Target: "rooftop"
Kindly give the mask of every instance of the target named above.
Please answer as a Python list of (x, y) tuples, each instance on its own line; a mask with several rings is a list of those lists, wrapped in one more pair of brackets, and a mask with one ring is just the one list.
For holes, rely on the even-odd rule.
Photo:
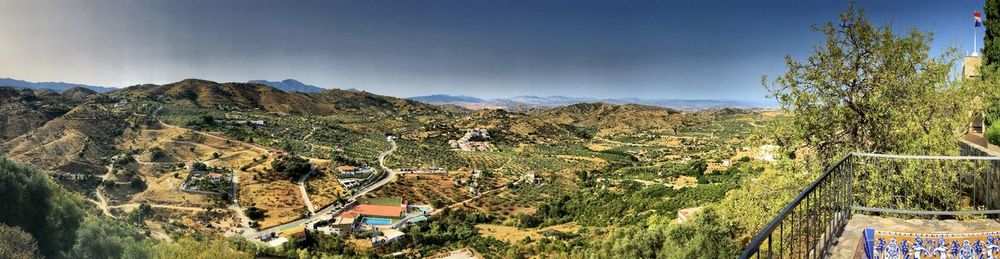
[(399, 206), (372, 205), (372, 204), (362, 204), (358, 205), (349, 211), (344, 214), (348, 217), (352, 217), (352, 215), (369, 216), (398, 217), (402, 216), (403, 208)]

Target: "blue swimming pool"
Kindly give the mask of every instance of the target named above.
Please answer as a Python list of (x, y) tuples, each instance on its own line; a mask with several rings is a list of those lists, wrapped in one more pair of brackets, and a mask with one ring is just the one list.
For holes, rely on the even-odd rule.
[(391, 223), (391, 219), (381, 218), (365, 217), (363, 220), (364, 224), (375, 225), (390, 225)]

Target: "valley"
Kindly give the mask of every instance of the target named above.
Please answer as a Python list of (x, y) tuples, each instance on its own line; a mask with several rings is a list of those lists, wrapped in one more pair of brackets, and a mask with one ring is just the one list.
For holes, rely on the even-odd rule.
[[(691, 111), (632, 104), (584, 103), (526, 111), (454, 109), (357, 91), (286, 92), (264, 85), (248, 83), (220, 83), (191, 79), (167, 85), (139, 85), (103, 94), (90, 92), (83, 98), (67, 92), (40, 98), (71, 105), (10, 129), (0, 149), (7, 157), (45, 169), (62, 186), (89, 199), (106, 216), (124, 218), (143, 207), (150, 215), (141, 223), (154, 239), (171, 240), (198, 233), (239, 237), (287, 250), (299, 244), (303, 235), (333, 235), (357, 253), (383, 254), (404, 246), (406, 253), (425, 254), (465, 248), (481, 253), (506, 247), (530, 247), (555, 242), (596, 242), (607, 232), (654, 214), (676, 219), (679, 210), (717, 202), (745, 176), (756, 174), (760, 148), (754, 132), (782, 118), (781, 114), (763, 110), (719, 109)], [(420, 243), (429, 234), (420, 232), (430, 225), (448, 222), (481, 234), (449, 238), (440, 243)], [(366, 223), (375, 218), (358, 209), (365, 206), (400, 207), (403, 214), (390, 217), (391, 226)], [(396, 199), (388, 205), (366, 203), (374, 199)], [(506, 228), (515, 232), (500, 236), (487, 233)], [(36, 94), (10, 88), (0, 88), (11, 93)]]

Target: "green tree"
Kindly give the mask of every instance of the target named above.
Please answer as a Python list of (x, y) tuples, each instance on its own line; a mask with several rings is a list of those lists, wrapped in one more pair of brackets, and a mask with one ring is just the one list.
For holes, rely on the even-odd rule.
[(708, 166), (707, 162), (702, 159), (695, 159), (689, 162), (687, 169), (685, 171), (685, 175), (689, 176), (693, 176), (695, 177), (703, 175), (706, 170), (707, 170)]
[(137, 190), (141, 191), (146, 189), (147, 185), (145, 181), (139, 176), (135, 176), (131, 179), (130, 183), (130, 187), (136, 190)]
[(144, 220), (155, 214), (151, 206), (147, 203), (143, 202), (134, 210), (130, 212), (127, 216), (127, 220), (132, 223), (140, 226), (145, 225)]
[(196, 162), (192, 163), (192, 170), (197, 171), (204, 171), (208, 170), (208, 166), (201, 162)]
[(0, 223), (0, 251), (0, 258), (22, 259), (39, 258), (37, 243), (31, 235), (23, 231), (18, 227), (11, 227)]
[(245, 213), (247, 217), (253, 220), (260, 220), (264, 218), (266, 214), (266, 210), (254, 206), (250, 206), (245, 209)]
[(72, 195), (58, 186), (37, 170), (17, 164), (5, 158), (0, 157), (0, 194), (0, 223), (19, 227), (24, 231), (32, 235), (38, 243), (39, 252), (44, 256), (49, 257), (56, 256), (68, 250), (73, 246), (77, 230), (81, 223), (83, 214)]
[(287, 156), (282, 156), (272, 161), (271, 164), (272, 167), (275, 171), (285, 173), (290, 179), (296, 180), (306, 174), (311, 170), (311, 166), (308, 160), (304, 158), (297, 156), (289, 155), (285, 155)]
[(720, 216), (710, 207), (698, 214), (691, 221), (679, 224), (670, 224), (670, 218), (657, 215), (647, 218), (646, 223), (616, 230), (602, 240), (599, 246), (593, 248), (597, 251), (578, 251), (587, 253), (589, 257), (606, 258), (614, 257), (631, 258), (733, 258), (737, 256), (739, 251), (739, 246), (733, 239), (734, 232), (729, 222)]
[(253, 255), (241, 251), (238, 249), (258, 249), (262, 246), (266, 247), (266, 245), (260, 244), (253, 244), (252, 247), (227, 240), (219, 236), (212, 236), (205, 238), (197, 239), (190, 236), (186, 236), (180, 238), (174, 242), (160, 242), (151, 247), (152, 258), (253, 258)]
[(983, 47), (982, 51), (984, 56), (984, 65), (989, 66), (995, 66), (1000, 63), (1000, 0), (986, 0), (984, 7), (984, 16), (983, 24), (985, 28), (985, 33), (983, 41)]
[(952, 67), (957, 58), (955, 49), (948, 49), (939, 57), (930, 57), (931, 35), (912, 29), (904, 34), (896, 34), (890, 25), (875, 26), (865, 17), (864, 12), (851, 6), (837, 21), (812, 28), (825, 36), (825, 41), (814, 46), (815, 53), (802, 62), (786, 56), (788, 71), (772, 81), (763, 76), (762, 83), (779, 102), (784, 110), (794, 114), (789, 124), (792, 139), (784, 138), (784, 144), (795, 142), (815, 150), (822, 161), (827, 162), (849, 151), (921, 154), (940, 154), (957, 152), (957, 131), (967, 124), (969, 92), (951, 78)]
[(154, 147), (149, 150), (149, 154), (151, 161), (155, 161), (165, 156), (165, 152), (159, 147)]
[(69, 255), (73, 258), (150, 258), (150, 251), (148, 247), (151, 245), (151, 241), (147, 240), (139, 230), (128, 224), (117, 220), (93, 217), (95, 218), (88, 218), (80, 229), (77, 237), (77, 241)]

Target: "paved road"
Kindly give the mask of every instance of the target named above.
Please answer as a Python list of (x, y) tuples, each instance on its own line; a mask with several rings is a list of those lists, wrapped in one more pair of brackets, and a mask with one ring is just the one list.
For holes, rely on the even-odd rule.
[(304, 175), (298, 179), (297, 183), (300, 190), (300, 193), (306, 206), (308, 211), (312, 214), (315, 214), (315, 209), (309, 197), (305, 186), (305, 182), (312, 173), (316, 172), (316, 167), (313, 165), (308, 173)]
[(364, 195), (371, 191), (373, 191), (388, 183), (396, 180), (397, 176), (395, 172), (391, 169), (386, 166), (384, 161), (387, 156), (396, 150), (397, 146), (394, 140), (389, 140), (390, 144), (390, 149), (380, 154), (378, 158), (379, 166), (386, 172), (382, 179), (376, 182), (348, 197), (348, 200), (353, 200)]
[[(326, 215), (331, 213), (338, 207), (332, 206), (328, 206), (305, 218), (300, 219), (280, 225), (257, 231), (244, 231), (244, 237), (256, 239), (268, 235), (272, 233), (305, 225), (309, 222), (323, 218), (325, 216), (336, 216), (334, 215)], [(397, 146), (394, 140), (389, 139), (390, 145), (390, 149), (380, 154), (378, 158), (379, 166), (386, 172), (381, 180), (377, 181), (358, 191), (353, 195), (347, 197), (348, 202), (354, 201), (361, 196), (375, 190), (384, 185), (395, 180), (396, 176), (395, 172), (386, 166), (384, 162), (387, 156), (396, 150)]]

